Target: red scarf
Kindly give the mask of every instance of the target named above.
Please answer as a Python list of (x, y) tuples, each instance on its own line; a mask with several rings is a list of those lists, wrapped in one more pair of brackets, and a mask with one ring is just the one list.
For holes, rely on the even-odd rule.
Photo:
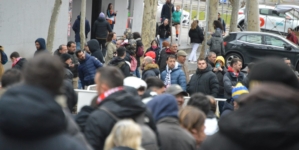
[(97, 100), (97, 104), (99, 104), (106, 98), (110, 95), (116, 92), (124, 90), (123, 89), (123, 87), (121, 86), (119, 87), (113, 88), (105, 92), (99, 96)]
[(13, 68), (22, 57), (18, 57), (13, 63), (12, 66)]

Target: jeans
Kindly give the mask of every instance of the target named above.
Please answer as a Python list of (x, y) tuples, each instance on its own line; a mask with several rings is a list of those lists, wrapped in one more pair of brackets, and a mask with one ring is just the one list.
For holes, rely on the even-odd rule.
[(169, 38), (159, 38), (160, 46), (160, 47), (164, 47), (162, 45), (163, 41), (169, 41)]
[(110, 24), (111, 29), (113, 30), (114, 26), (114, 24)]
[(76, 42), (76, 50), (81, 50), (81, 43), (80, 42)]
[(82, 86), (80, 78), (78, 81), (78, 89), (82, 89)]
[(189, 57), (189, 61), (193, 61), (196, 62), (197, 60), (197, 54), (196, 56), (198, 48), (200, 45), (199, 43), (192, 43), (192, 51)]
[(106, 56), (106, 48), (105, 43), (106, 45), (106, 39), (97, 39), (101, 48), (104, 59)]
[(135, 71), (134, 70), (133, 75), (139, 78), (140, 78), (140, 76), (139, 67), (137, 67)]

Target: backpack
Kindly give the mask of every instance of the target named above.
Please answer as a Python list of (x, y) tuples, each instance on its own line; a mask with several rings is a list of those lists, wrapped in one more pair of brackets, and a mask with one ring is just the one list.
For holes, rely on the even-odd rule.
[(214, 51), (219, 52), (217, 51), (221, 52), (222, 45), (223, 43), (222, 44), (222, 39), (217, 37), (213, 37), (212, 36), (211, 41), (210, 51)]
[[(140, 127), (142, 132), (142, 147), (146, 150), (158, 150), (156, 134), (152, 131), (153, 130), (146, 125), (145, 124), (145, 120), (148, 119), (145, 115), (145, 113), (143, 113), (141, 114), (135, 118), (134, 119), (132, 118)], [(99, 109), (104, 111), (105, 112), (116, 121), (122, 120), (121, 119), (116, 116), (111, 112), (104, 106), (101, 106)], [(125, 118), (121, 118), (123, 119)]]
[(143, 46), (139, 46), (137, 50), (136, 56), (138, 57), (142, 57), (144, 54), (144, 50)]

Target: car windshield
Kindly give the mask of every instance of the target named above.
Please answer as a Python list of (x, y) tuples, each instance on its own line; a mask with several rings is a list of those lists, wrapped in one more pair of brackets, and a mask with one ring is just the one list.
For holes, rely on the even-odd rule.
[(291, 19), (299, 19), (299, 12), (295, 11), (292, 11), (285, 13), (293, 17), (295, 17)]

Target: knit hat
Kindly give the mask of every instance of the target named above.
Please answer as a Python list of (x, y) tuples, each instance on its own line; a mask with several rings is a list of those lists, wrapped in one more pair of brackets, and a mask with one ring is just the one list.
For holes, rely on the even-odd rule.
[(99, 17), (104, 18), (105, 18), (105, 15), (102, 11), (99, 15)]
[(249, 93), (248, 89), (241, 83), (240, 82), (238, 83), (237, 84), (232, 90), (232, 99), (235, 100), (240, 96), (240, 95)]
[(124, 86), (132, 87), (136, 89), (139, 89), (141, 87), (147, 88), (147, 86), (146, 82), (139, 78), (131, 76), (132, 77), (126, 77), (124, 80)]
[(0, 50), (3, 51), (4, 51), (4, 47), (0, 45)]
[(66, 60), (71, 59), (71, 56), (69, 54), (65, 53), (63, 55), (62, 53), (60, 57), (63, 62), (68, 61)]
[(154, 61), (156, 57), (156, 53), (152, 51), (150, 51), (146, 53), (145, 56), (146, 58), (146, 56), (151, 57)]
[(219, 62), (219, 60), (223, 62), (223, 65), (225, 65), (225, 61), (223, 57), (222, 56), (218, 56), (215, 61), (215, 65), (217, 62), (218, 60)]
[(255, 64), (250, 71), (248, 75), (249, 83), (251, 85), (252, 81), (263, 82), (271, 82), (280, 83), (297, 90), (299, 89), (299, 83), (298, 79), (293, 71), (288, 65), (284, 63), (282, 59), (278, 58), (267, 58), (255, 63)]

